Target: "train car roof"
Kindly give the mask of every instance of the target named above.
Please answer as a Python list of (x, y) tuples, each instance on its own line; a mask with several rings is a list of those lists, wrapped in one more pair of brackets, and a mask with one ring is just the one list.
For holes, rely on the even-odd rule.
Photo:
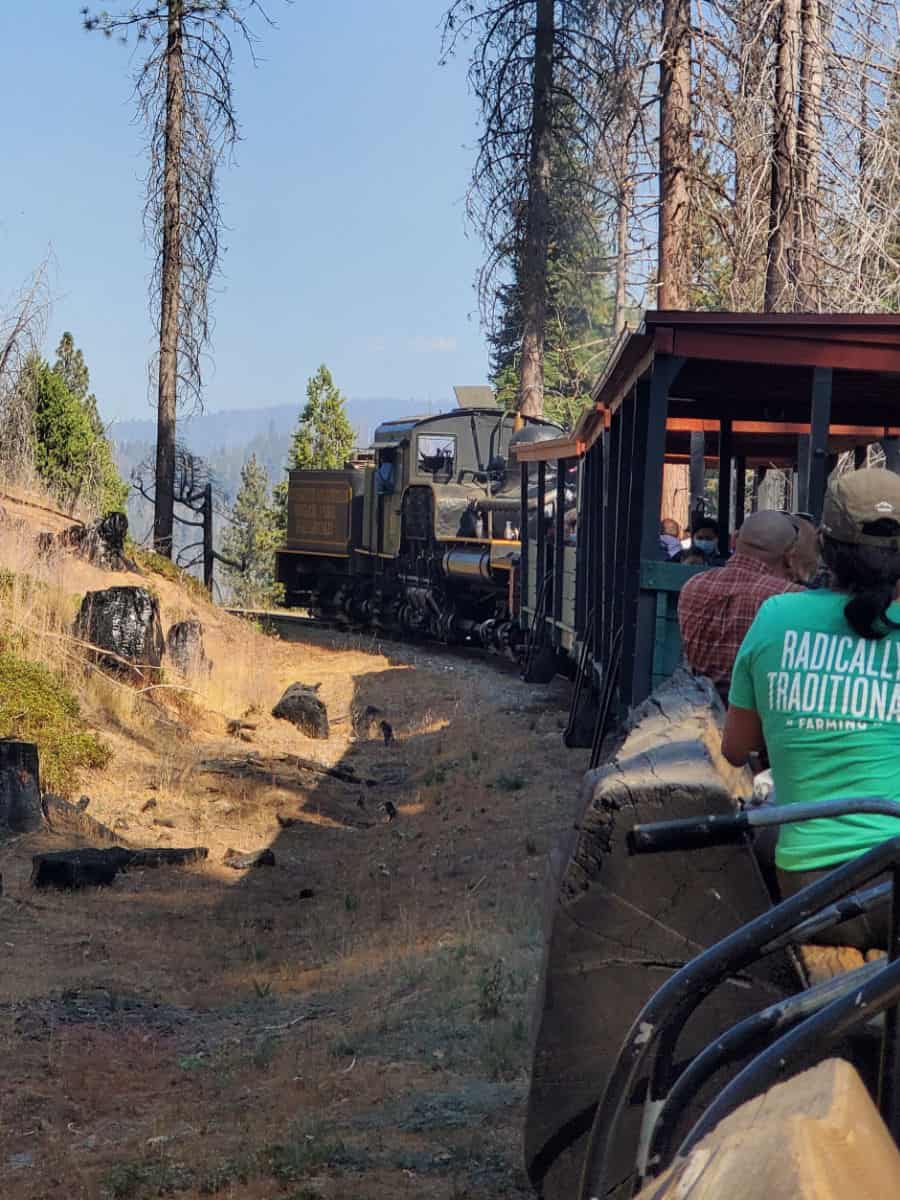
[(736, 453), (772, 462), (795, 453), (797, 435), (810, 432), (810, 397), (816, 370), (829, 372), (831, 395), (828, 435), (830, 452), (900, 434), (900, 316), (883, 314), (767, 314), (648, 311), (638, 329), (621, 335), (592, 394), (593, 404), (582, 413), (571, 436), (522, 446), (518, 458), (527, 462), (580, 456), (593, 444), (611, 415), (632, 394), (637, 381), (651, 378), (655, 363), (666, 355), (670, 367), (667, 394), (667, 443), (673, 455), (686, 451), (690, 432), (718, 428), (722, 420), (731, 421)]
[[(450, 420), (456, 421), (462, 419), (468, 420), (472, 417), (489, 417), (494, 423), (510, 413), (501, 408), (460, 407), (436, 414), (390, 420), (382, 423), (377, 427), (373, 436), (373, 445), (380, 447), (401, 445), (415, 429), (423, 426)], [(529, 423), (542, 425), (554, 429), (561, 429), (554, 422), (541, 418), (529, 418)]]

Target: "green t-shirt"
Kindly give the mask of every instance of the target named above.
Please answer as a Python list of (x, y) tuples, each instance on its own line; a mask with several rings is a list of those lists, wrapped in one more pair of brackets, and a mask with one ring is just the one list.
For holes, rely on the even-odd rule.
[[(756, 711), (760, 716), (779, 804), (843, 798), (879, 797), (900, 801), (900, 629), (878, 640), (863, 639), (852, 631), (843, 614), (847, 595), (824, 590), (781, 595), (765, 600), (743, 642), (734, 665), (729, 700), (735, 706)], [(776, 865), (785, 870), (813, 870), (831, 866), (863, 853), (887, 838), (900, 835), (900, 819), (877, 815), (852, 815), (791, 824), (781, 828), (776, 853)], [(900, 623), (900, 604), (891, 605), (889, 616)]]

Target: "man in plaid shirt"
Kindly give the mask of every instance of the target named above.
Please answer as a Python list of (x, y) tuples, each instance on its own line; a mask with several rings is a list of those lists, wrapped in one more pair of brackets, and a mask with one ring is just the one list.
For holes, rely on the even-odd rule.
[(682, 588), (679, 599), (678, 616), (685, 658), (693, 670), (710, 678), (726, 704), (732, 669), (739, 648), (762, 603), (770, 597), (784, 592), (801, 590), (816, 570), (818, 556), (815, 530), (808, 521), (781, 512), (761, 511), (746, 517), (738, 535), (734, 554), (725, 566), (694, 575)]

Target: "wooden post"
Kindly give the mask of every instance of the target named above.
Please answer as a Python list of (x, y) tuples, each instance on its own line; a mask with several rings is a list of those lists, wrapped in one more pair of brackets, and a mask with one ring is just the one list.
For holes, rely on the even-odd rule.
[(39, 759), (37, 746), (31, 743), (14, 739), (1, 739), (0, 744), (0, 824), (13, 833), (25, 833), (39, 828), (43, 823), (39, 774)]
[(821, 518), (826, 482), (826, 467), (828, 432), (830, 423), (832, 392), (832, 368), (816, 367), (813, 372), (807, 493), (807, 507), (803, 510), (811, 513), (817, 522)]
[(735, 529), (739, 529), (745, 519), (746, 497), (746, 459), (742, 456), (735, 459), (735, 499), (733, 524)]
[(214, 566), (212, 484), (207, 482), (204, 493), (202, 516), (203, 526), (203, 571), (204, 585), (209, 594), (212, 595), (213, 589)]
[(730, 418), (722, 418), (720, 422), (719, 441), (718, 517), (719, 529), (719, 552), (724, 558), (729, 554), (731, 495), (732, 446), (732, 423)]
[(794, 488), (793, 504), (789, 506), (795, 511), (809, 511), (809, 492), (808, 485), (810, 454), (810, 435), (800, 434), (797, 440), (797, 469), (795, 473), (796, 482)]
[(882, 446), (885, 456), (885, 465), (887, 469), (900, 474), (900, 438), (894, 437), (887, 437), (882, 440)]

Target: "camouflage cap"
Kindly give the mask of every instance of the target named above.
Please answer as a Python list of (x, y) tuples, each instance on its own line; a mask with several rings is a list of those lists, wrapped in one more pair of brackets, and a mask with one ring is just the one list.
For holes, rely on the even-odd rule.
[[(821, 526), (822, 532), (831, 539), (843, 543), (900, 549), (900, 475), (885, 469), (861, 469), (838, 476), (829, 486), (824, 502)], [(886, 518), (897, 522), (898, 534), (879, 535), (864, 533), (865, 526)]]

